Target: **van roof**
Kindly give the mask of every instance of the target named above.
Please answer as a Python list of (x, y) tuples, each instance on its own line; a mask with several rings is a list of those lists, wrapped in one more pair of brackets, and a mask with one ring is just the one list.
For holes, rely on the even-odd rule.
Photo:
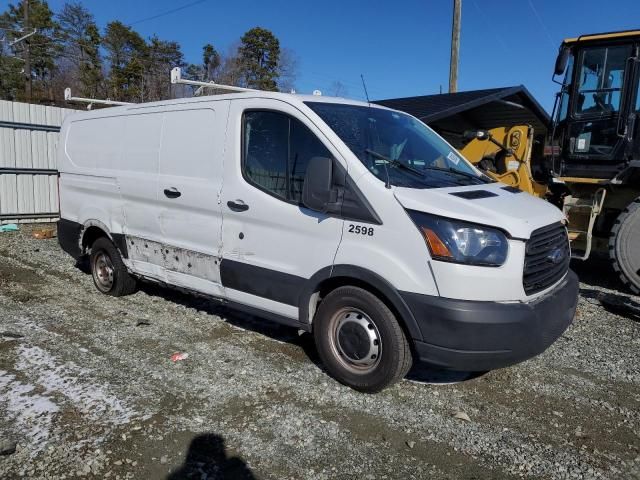
[[(127, 111), (157, 107), (168, 105), (176, 105), (207, 102), (214, 100), (225, 100), (245, 98), (260, 98), (277, 99), (285, 101), (289, 103), (300, 104), (307, 102), (314, 102), (331, 103), (362, 106), (371, 106), (371, 108), (384, 109), (391, 110), (387, 107), (366, 102), (337, 97), (314, 95), (296, 94), (256, 90), (256, 91), (223, 94), (217, 95), (205, 95), (196, 97), (182, 98), (141, 103), (97, 109), (89, 112), (79, 112), (80, 115), (91, 117), (99, 116), (96, 112), (107, 112), (115, 114)], [(77, 114), (72, 115), (77, 118)]]

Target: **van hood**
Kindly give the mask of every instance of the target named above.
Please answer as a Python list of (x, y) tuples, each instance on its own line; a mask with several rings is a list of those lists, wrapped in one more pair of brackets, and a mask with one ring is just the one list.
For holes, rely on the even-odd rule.
[(435, 215), (496, 227), (506, 231), (514, 238), (528, 239), (535, 229), (565, 220), (564, 214), (555, 206), (539, 198), (497, 182), (491, 184), (441, 188), (419, 189), (400, 187), (394, 188), (394, 195), (401, 205), (405, 208)]

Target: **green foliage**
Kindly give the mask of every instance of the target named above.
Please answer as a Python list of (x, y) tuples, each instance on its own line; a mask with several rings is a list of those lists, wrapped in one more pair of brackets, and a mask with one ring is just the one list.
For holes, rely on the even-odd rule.
[(59, 68), (71, 70), (71, 81), (79, 90), (82, 96), (94, 98), (98, 96), (102, 88), (103, 79), (100, 52), (101, 37), (93, 16), (81, 3), (66, 3), (61, 11), (56, 17), (59, 26), (58, 33), (58, 40), (62, 47), (59, 62)]
[(102, 88), (103, 81), (102, 64), (99, 51), (101, 38), (97, 26), (94, 24), (88, 26), (85, 31), (81, 49), (83, 60), (79, 67), (79, 78), (81, 86), (81, 95), (87, 97), (94, 98), (98, 97)]
[(143, 97), (143, 88), (144, 58), (147, 52), (147, 46), (143, 38), (130, 27), (118, 21), (107, 24), (103, 40), (103, 46), (106, 52), (106, 58), (109, 63), (110, 71), (108, 82), (108, 94), (111, 99), (125, 101), (139, 102)]
[[(59, 45), (56, 41), (58, 26), (53, 17), (53, 13), (45, 0), (29, 0), (29, 30), (36, 28), (37, 33), (20, 42), (12, 49), (4, 48), (1, 54), (3, 58), (1, 65), (0, 75), (8, 78), (2, 82), (5, 86), (1, 92), (3, 97), (20, 99), (25, 100), (24, 84), (30, 75), (32, 82), (32, 98), (44, 97), (50, 88), (55, 66), (55, 60), (60, 52)], [(28, 31), (24, 29), (23, 0), (14, 4), (9, 4), (7, 10), (0, 17), (0, 23), (3, 28), (3, 33), (9, 42), (24, 36)], [(24, 51), (28, 45), (30, 56), (31, 72), (19, 73), (24, 69), (25, 63), (18, 60), (4, 58), (9, 57), (24, 58)]]
[(222, 58), (213, 45), (209, 43), (203, 46), (203, 61), (202, 65), (196, 64), (189, 64), (186, 68), (185, 72), (188, 77), (194, 79), (201, 81), (218, 81), (217, 74), (219, 73), (219, 69), (222, 63)]
[(205, 80), (213, 80), (214, 76), (214, 72), (220, 67), (221, 63), (221, 57), (217, 50), (210, 44), (206, 44), (203, 48), (203, 64), (205, 75)]
[(238, 50), (239, 65), (243, 79), (247, 87), (265, 90), (277, 90), (278, 68), (280, 53), (280, 45), (278, 40), (271, 31), (259, 27), (255, 27), (246, 32), (241, 39), (241, 44)]
[(168, 74), (173, 67), (183, 67), (185, 64), (183, 54), (177, 42), (160, 40), (157, 36), (153, 36), (150, 40), (147, 46), (143, 64), (145, 81), (144, 100), (149, 101), (160, 100), (169, 96), (171, 92), (171, 87), (170, 78)]
[[(25, 30), (23, 8), (25, 0), (13, 0), (0, 15), (0, 38), (7, 39), (0, 43), (0, 99), (53, 103), (61, 103), (64, 88), (70, 86), (76, 95), (92, 98), (110, 98), (115, 100), (137, 102), (159, 100), (190, 93), (191, 89), (179, 88), (172, 92), (169, 74), (172, 67), (186, 67), (186, 75), (195, 79), (268, 90), (290, 90), (295, 79), (296, 60), (290, 50), (280, 48), (279, 40), (268, 30), (258, 27), (251, 29), (243, 35), (239, 44), (231, 46), (224, 56), (210, 42), (204, 45), (202, 51), (202, 64), (186, 64), (179, 43), (162, 39), (155, 35), (147, 40), (129, 26), (119, 21), (109, 22), (101, 35), (93, 14), (78, 0), (69, 1), (54, 15), (46, 0), (29, 0), (29, 28)], [(11, 42), (20, 38), (34, 28), (38, 33), (11, 46)], [(31, 72), (24, 72), (26, 52), (30, 56)], [(31, 81), (31, 98), (27, 98), (29, 77)]]

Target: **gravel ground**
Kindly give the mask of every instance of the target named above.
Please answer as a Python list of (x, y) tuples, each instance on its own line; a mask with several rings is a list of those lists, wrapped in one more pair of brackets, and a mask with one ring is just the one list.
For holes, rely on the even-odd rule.
[[(406, 380), (376, 395), (359, 394), (335, 382), (320, 367), (310, 336), (217, 306), (210, 302), (146, 284), (137, 294), (119, 299), (98, 294), (88, 274), (84, 274), (53, 240), (34, 240), (29, 227), (23, 226), (21, 232), (0, 234), (0, 478), (256, 478), (275, 479), (376, 478), (442, 478), (463, 479), (514, 478), (640, 478), (640, 318), (607, 305), (628, 297), (604, 261), (573, 265), (581, 277), (581, 296), (574, 325), (545, 354), (517, 366), (479, 375), (415, 368)], [(184, 361), (172, 362), (169, 357), (178, 351), (190, 354)]]

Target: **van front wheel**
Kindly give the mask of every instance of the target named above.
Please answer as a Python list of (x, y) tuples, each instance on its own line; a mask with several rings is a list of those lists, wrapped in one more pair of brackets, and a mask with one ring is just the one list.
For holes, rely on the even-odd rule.
[(135, 292), (137, 285), (136, 279), (129, 274), (118, 251), (112, 242), (107, 237), (99, 237), (93, 244), (91, 248), (90, 263), (91, 271), (95, 286), (102, 293), (112, 296), (124, 296)]
[(381, 300), (371, 293), (358, 287), (345, 286), (334, 290), (323, 299), (314, 318), (314, 334), (316, 346), (322, 361), (329, 373), (340, 382), (362, 392), (375, 393), (403, 378), (411, 367), (412, 357), (408, 341), (394, 314)]

